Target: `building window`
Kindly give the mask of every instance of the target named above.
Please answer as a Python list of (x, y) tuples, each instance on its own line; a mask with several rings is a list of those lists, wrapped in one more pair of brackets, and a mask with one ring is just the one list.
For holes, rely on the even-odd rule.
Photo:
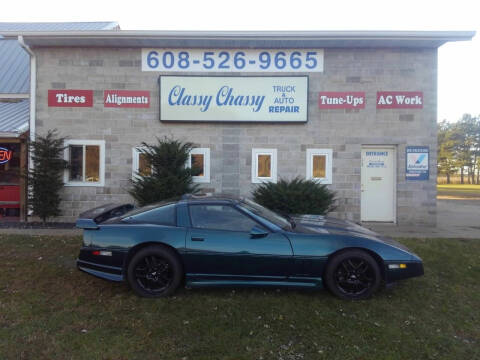
[(191, 169), (193, 167), (198, 171), (197, 175), (192, 177), (193, 182), (198, 183), (210, 183), (210, 148), (193, 148), (190, 153), (188, 161), (188, 165)]
[(64, 158), (68, 161), (69, 167), (65, 172), (64, 179), (65, 186), (104, 186), (105, 160), (105, 140), (65, 140), (65, 147)]
[(307, 174), (306, 175), (307, 179), (315, 180), (323, 184), (332, 184), (332, 149), (307, 149), (307, 162), (306, 166), (307, 170)]
[(252, 183), (273, 182), (277, 182), (277, 149), (252, 149)]
[(148, 176), (152, 174), (152, 168), (149, 162), (145, 153), (144, 154), (145, 147), (136, 147), (132, 149), (132, 177), (134, 180), (137, 175)]

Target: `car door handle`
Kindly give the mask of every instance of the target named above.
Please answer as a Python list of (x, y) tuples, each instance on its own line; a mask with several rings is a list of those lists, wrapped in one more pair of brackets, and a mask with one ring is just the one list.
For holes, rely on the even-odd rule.
[(198, 237), (192, 237), (191, 240), (194, 241), (204, 241), (204, 238)]

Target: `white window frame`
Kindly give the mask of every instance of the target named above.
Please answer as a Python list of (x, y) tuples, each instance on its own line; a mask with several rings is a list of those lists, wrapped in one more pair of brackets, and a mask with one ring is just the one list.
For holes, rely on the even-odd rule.
[(203, 165), (204, 169), (204, 175), (202, 176), (192, 176), (192, 181), (195, 183), (210, 183), (210, 148), (193, 148), (190, 152), (189, 157), (187, 161), (187, 165), (190, 169), (192, 166), (192, 160), (191, 155), (197, 155), (195, 154), (203, 155), (204, 163)]
[[(309, 180), (313, 180), (319, 183), (324, 184), (332, 184), (332, 159), (333, 153), (332, 149), (307, 149), (306, 162), (306, 178)], [(325, 177), (323, 178), (313, 178), (313, 159), (314, 155), (326, 156), (326, 165), (325, 163), (326, 168)]]
[(138, 176), (137, 174), (139, 170), (140, 160), (140, 154), (143, 153), (143, 150), (146, 150), (146, 147), (139, 146), (137, 147), (132, 148), (132, 180), (135, 180)]
[[(257, 183), (270, 182), (277, 183), (277, 149), (253, 148), (252, 151), (252, 174), (251, 172), (252, 178), (252, 183)], [(258, 177), (258, 155), (271, 155), (271, 177)]]
[(73, 187), (77, 186), (84, 187), (103, 187), (105, 183), (105, 140), (76, 140), (68, 139), (64, 141), (65, 150), (64, 148), (64, 159), (69, 163), (69, 145), (80, 145), (84, 146), (83, 151), (83, 177), (85, 177), (85, 163), (86, 159), (85, 154), (85, 147), (91, 145), (95, 146), (99, 146), (99, 168), (99, 175), (100, 181), (96, 182), (78, 181), (69, 181), (69, 171), (67, 168), (64, 172), (64, 185)]

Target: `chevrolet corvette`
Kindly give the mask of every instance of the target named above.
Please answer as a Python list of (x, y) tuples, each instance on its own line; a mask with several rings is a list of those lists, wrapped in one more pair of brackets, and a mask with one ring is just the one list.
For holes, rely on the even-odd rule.
[(181, 284), (191, 288), (205, 286), (258, 286), (312, 288), (326, 288), (335, 295), (344, 299), (362, 299), (369, 298), (384, 285), (400, 280), (423, 275), (423, 264), (421, 259), (401, 244), (391, 239), (381, 236), (353, 222), (316, 215), (282, 216), (248, 199), (225, 196), (203, 196), (185, 195), (181, 198), (139, 208), (129, 204), (110, 204), (93, 209), (81, 214), (75, 225), (83, 230), (83, 243), (77, 261), (77, 269), (110, 281), (126, 281), (137, 295), (145, 297), (161, 297), (171, 295)]

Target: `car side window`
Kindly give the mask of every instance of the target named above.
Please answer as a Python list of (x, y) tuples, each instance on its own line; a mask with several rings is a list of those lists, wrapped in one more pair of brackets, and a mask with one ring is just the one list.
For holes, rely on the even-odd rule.
[(136, 223), (143, 223), (163, 225), (172, 226), (176, 226), (176, 209), (175, 204), (170, 204), (163, 206), (159, 207), (139, 213), (130, 217), (127, 222)]
[(263, 227), (249, 217), (233, 207), (228, 205), (215, 204), (213, 205), (204, 205), (200, 204), (198, 205), (190, 205), (189, 207), (192, 227), (202, 229), (224, 230), (231, 231), (235, 231), (250, 232), (254, 226)]

